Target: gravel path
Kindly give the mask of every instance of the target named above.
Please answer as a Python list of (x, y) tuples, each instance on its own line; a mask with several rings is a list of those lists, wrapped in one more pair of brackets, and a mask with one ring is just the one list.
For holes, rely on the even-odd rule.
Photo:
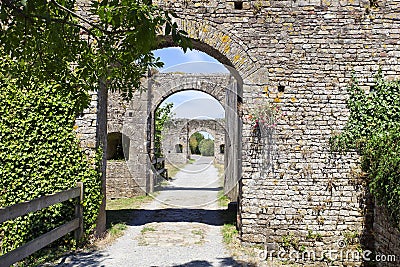
[(128, 227), (124, 235), (113, 244), (102, 251), (91, 252), (86, 254), (82, 253), (64, 258), (58, 266), (136, 266), (140, 267), (153, 266), (173, 266), (177, 267), (184, 266), (206, 267), (213, 266), (241, 266), (232, 259), (222, 243), (221, 228), (222, 224), (221, 211), (216, 202), (219, 189), (218, 170), (213, 166), (211, 157), (197, 157), (193, 164), (189, 164), (176, 175), (174, 180), (164, 187), (157, 196), (155, 200), (140, 210), (135, 211), (134, 218)]

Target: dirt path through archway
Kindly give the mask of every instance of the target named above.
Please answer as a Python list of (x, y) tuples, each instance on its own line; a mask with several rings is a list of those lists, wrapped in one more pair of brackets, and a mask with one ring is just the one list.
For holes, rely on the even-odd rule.
[(218, 192), (221, 188), (218, 177), (218, 170), (213, 166), (213, 157), (201, 157), (197, 156), (195, 162), (187, 165), (176, 175), (174, 180), (163, 186), (155, 200), (141, 209), (134, 212), (133, 218), (124, 235), (113, 244), (102, 251), (70, 256), (57, 266), (127, 266), (131, 267), (162, 266), (238, 266), (224, 247), (222, 240), (221, 228), (223, 224), (222, 210), (216, 201)]

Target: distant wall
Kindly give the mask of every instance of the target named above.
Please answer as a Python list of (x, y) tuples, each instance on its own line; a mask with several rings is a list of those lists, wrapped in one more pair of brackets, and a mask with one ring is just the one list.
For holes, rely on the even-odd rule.
[[(162, 151), (166, 158), (166, 162), (172, 164), (180, 164), (185, 163), (188, 158), (190, 158), (191, 153), (189, 145), (189, 140), (192, 135), (197, 132), (202, 131), (209, 133), (214, 137), (214, 156), (216, 163), (223, 164), (224, 162), (224, 151), (222, 154), (220, 148), (221, 145), (225, 146), (225, 137), (226, 133), (225, 126), (225, 120), (223, 119), (206, 120), (178, 119), (173, 119), (165, 124), (165, 128), (162, 134)], [(181, 151), (178, 147), (181, 146)]]
[(133, 197), (139, 195), (143, 195), (144, 193), (137, 184), (135, 180), (130, 173), (126, 163), (124, 160), (118, 161), (112, 161), (108, 160), (107, 163), (107, 168), (106, 172), (107, 174), (107, 178), (106, 193), (107, 199), (122, 198), (128, 198)]

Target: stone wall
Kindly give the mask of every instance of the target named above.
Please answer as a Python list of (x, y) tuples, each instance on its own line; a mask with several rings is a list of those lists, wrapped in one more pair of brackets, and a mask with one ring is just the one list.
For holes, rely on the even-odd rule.
[[(339, 154), (331, 153), (329, 147), (329, 137), (341, 131), (349, 115), (346, 106), (347, 93), (345, 89), (350, 81), (353, 69), (363, 89), (369, 90), (373, 83), (373, 75), (380, 67), (387, 78), (399, 78), (400, 64), (400, 0), (342, 0), (338, 1), (322, 0), (219, 1), (211, 0), (172, 1), (157, 1), (159, 5), (175, 11), (179, 17), (176, 21), (192, 37), (194, 48), (205, 52), (232, 68), (230, 73), (237, 79), (237, 114), (245, 118), (254, 107), (256, 98), (263, 94), (280, 106), (286, 115), (270, 136), (261, 139), (254, 133), (252, 124), (245, 120), (242, 129), (240, 123), (235, 128), (235, 136), (241, 139), (241, 146), (234, 147), (238, 157), (234, 162), (239, 164), (241, 177), (239, 210), (241, 239), (246, 243), (268, 244), (272, 247), (279, 247), (292, 236), (297, 237), (302, 248), (318, 250), (325, 249), (338, 249), (338, 243), (352, 235), (363, 234), (368, 222), (365, 217), (366, 201), (366, 187), (356, 179), (354, 173), (358, 162), (356, 153)], [(135, 126), (125, 133), (141, 133), (142, 139), (133, 140), (131, 155), (132, 166), (138, 166), (133, 175), (140, 175), (140, 182), (148, 189), (152, 187), (146, 175), (148, 160), (143, 156), (151, 147), (151, 137), (148, 130), (151, 126), (152, 113), (161, 101), (174, 92), (190, 89), (203, 90), (202, 83), (211, 77), (197, 77), (197, 83), (175, 84), (173, 78), (164, 83), (149, 82), (147, 92), (137, 97), (137, 101), (128, 105), (126, 120)], [(390, 245), (379, 245), (389, 243), (390, 227), (385, 223), (384, 214), (378, 213), (380, 217), (374, 225), (381, 227), (380, 234), (376, 236), (377, 249), (398, 251), (399, 241)], [(340, 266), (351, 264), (344, 260), (337, 260), (329, 264)], [(161, 46), (172, 46), (168, 39)]]
[(96, 129), (98, 118), (97, 113), (98, 97), (97, 92), (90, 92), (90, 102), (89, 107), (83, 110), (83, 111), (76, 119), (74, 128), (77, 134), (77, 138), (79, 138), (81, 147), (84, 149), (88, 157), (92, 158), (95, 156), (97, 144), (97, 127)]
[(106, 169), (107, 175), (107, 199), (128, 198), (144, 194), (144, 193), (137, 184), (135, 180), (132, 176), (127, 166), (126, 162), (124, 160), (120, 161), (107, 161), (107, 171)]
[[(188, 146), (190, 137), (196, 132), (203, 131), (212, 135), (214, 139), (214, 151), (215, 163), (224, 164), (224, 153), (220, 153), (220, 146), (226, 144), (225, 135), (226, 137), (225, 122), (223, 119), (207, 120), (177, 119), (173, 119), (166, 123), (162, 136), (162, 151), (166, 158), (166, 162), (174, 165), (186, 163), (191, 154), (190, 147)], [(177, 152), (177, 145), (181, 145), (181, 151)]]
[(124, 100), (118, 92), (109, 92), (108, 98), (107, 111), (107, 133), (122, 133), (122, 130), (126, 113), (126, 109), (128, 105), (128, 102)]
[[(294, 235), (305, 248), (316, 249), (338, 249), (337, 243), (352, 234), (362, 234), (366, 223), (364, 215), (366, 188), (356, 182), (352, 174), (357, 164), (357, 156), (354, 152), (343, 155), (331, 153), (329, 147), (329, 137), (343, 129), (348, 116), (346, 88), (354, 70), (363, 88), (368, 89), (373, 83), (373, 75), (380, 66), (388, 78), (398, 78), (400, 51), (399, 47), (400, 27), (399, 1), (371, 1), (349, 0), (340, 1), (312, 0), (284, 1), (243, 1), (242, 8), (237, 8), (240, 1), (158, 1), (163, 6), (173, 9), (180, 18), (178, 22), (198, 44), (197, 48), (234, 67), (243, 80), (243, 118), (254, 108), (255, 97), (263, 93), (280, 106), (287, 115), (276, 128), (269, 143), (253, 136), (253, 125), (244, 120), (243, 137), (242, 178), (240, 208), (242, 240), (247, 243), (266, 243), (282, 247), (283, 237)], [(271, 151), (272, 166), (260, 161), (264, 151)], [(322, 236), (321, 241), (307, 239), (309, 230)], [(342, 265), (347, 263), (338, 261), (332, 264)]]
[[(375, 247), (377, 254), (381, 257), (382, 261), (378, 262), (377, 266), (399, 266), (400, 258), (400, 245), (399, 247), (400, 239), (400, 234), (399, 229), (395, 228), (393, 223), (388, 219), (388, 215), (386, 209), (379, 206), (375, 206), (374, 216), (374, 220), (373, 229), (375, 237)], [(396, 261), (388, 261), (382, 260), (395, 256)]]

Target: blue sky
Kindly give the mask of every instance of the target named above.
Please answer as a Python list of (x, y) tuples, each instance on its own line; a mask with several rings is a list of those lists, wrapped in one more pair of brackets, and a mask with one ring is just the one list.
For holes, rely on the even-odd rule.
[(203, 52), (195, 50), (188, 50), (185, 54), (182, 49), (177, 47), (173, 47), (169, 48), (166, 48), (153, 51), (156, 57), (160, 57), (162, 62), (164, 62), (164, 67), (160, 69), (160, 72), (177, 72), (200, 73), (228, 73), (229, 71), (220, 63), (215, 59)]
[(205, 93), (199, 91), (189, 90), (187, 91), (183, 91), (172, 95), (166, 99), (163, 103), (174, 103), (173, 111), (176, 115), (173, 117), (180, 118), (203, 119), (225, 118), (225, 113), (224, 109), (221, 104), (217, 101), (211, 96)]
[[(213, 58), (202, 52), (194, 50), (188, 50), (185, 54), (181, 48), (163, 48), (165, 49), (155, 50), (154, 53), (156, 57), (160, 57), (161, 61), (165, 63), (164, 68), (160, 69), (160, 72), (177, 72), (200, 73), (227, 73), (228, 71), (223, 65)], [(173, 111), (176, 118), (207, 119), (224, 118), (225, 114), (224, 110), (220, 103), (211, 96), (202, 92), (193, 90), (189, 90), (176, 93), (167, 98), (163, 103), (173, 103), (174, 107)]]

